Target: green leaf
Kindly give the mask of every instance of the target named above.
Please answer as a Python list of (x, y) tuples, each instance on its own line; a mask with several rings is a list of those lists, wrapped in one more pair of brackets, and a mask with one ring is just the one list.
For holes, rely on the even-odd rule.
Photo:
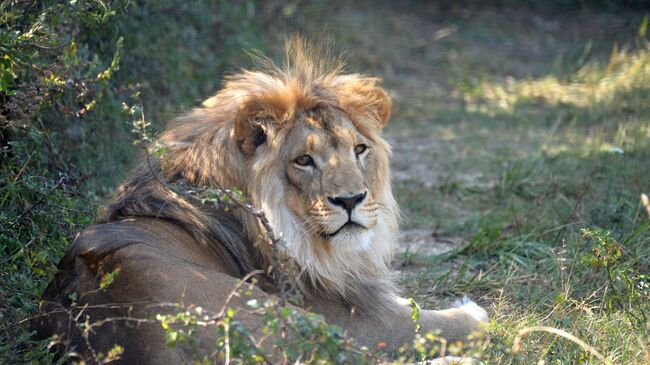
[(102, 275), (102, 278), (100, 282), (100, 289), (104, 289), (114, 282), (115, 279), (121, 270), (120, 268), (115, 268), (112, 272)]

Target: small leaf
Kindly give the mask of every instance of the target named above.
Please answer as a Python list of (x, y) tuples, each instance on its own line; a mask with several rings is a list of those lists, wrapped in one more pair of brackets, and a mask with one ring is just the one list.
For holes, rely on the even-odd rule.
[(118, 267), (111, 272), (106, 274), (102, 275), (102, 278), (100, 282), (100, 289), (104, 289), (113, 283), (115, 279), (121, 270), (119, 267)]
[(76, 301), (78, 298), (78, 294), (76, 292), (72, 292), (68, 294), (68, 298), (73, 302), (77, 302)]

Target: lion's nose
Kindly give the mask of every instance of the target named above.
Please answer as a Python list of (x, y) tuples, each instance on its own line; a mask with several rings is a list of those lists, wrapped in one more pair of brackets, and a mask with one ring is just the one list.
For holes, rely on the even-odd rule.
[(364, 200), (368, 192), (363, 193), (351, 196), (339, 196), (334, 198), (330, 197), (327, 198), (330, 203), (334, 205), (339, 206), (343, 208), (351, 215), (352, 210)]

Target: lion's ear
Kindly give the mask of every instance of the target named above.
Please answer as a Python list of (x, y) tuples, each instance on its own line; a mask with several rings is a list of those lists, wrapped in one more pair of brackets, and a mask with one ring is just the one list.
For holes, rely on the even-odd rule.
[(381, 128), (385, 127), (390, 117), (392, 104), (390, 97), (386, 91), (377, 85), (378, 80), (371, 78), (358, 78), (354, 77), (348, 78), (344, 77), (339, 87), (339, 102), (343, 108), (353, 115), (360, 116), (370, 117), (378, 122)]
[(281, 120), (286, 112), (285, 108), (280, 104), (263, 97), (251, 97), (241, 105), (237, 113), (234, 130), (234, 135), (243, 152), (248, 156), (252, 156), (258, 147), (266, 142), (269, 131)]

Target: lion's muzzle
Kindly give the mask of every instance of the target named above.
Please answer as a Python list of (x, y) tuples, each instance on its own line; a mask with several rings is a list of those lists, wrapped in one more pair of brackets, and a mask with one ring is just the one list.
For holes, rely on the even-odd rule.
[(330, 197), (326, 198), (330, 204), (341, 207), (347, 211), (349, 217), (351, 216), (352, 210), (364, 201), (367, 195), (367, 190), (362, 193), (353, 195)]

